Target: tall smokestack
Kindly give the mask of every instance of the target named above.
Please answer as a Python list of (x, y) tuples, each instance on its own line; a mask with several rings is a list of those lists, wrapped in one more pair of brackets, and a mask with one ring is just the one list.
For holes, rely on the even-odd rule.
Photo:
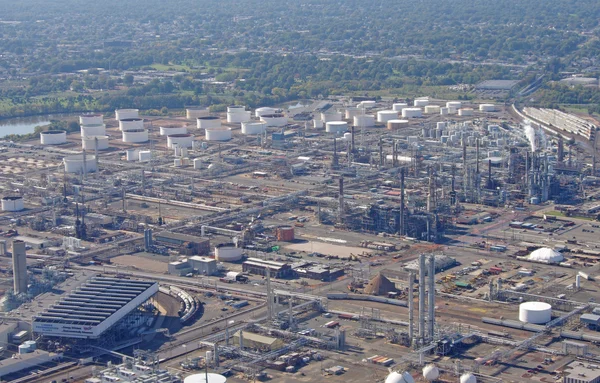
[(405, 204), (404, 200), (405, 182), (405, 169), (403, 166), (400, 170), (400, 184), (401, 189), (400, 202), (400, 235), (404, 235), (405, 233)]
[(408, 280), (408, 299), (409, 321), (409, 341), (411, 345), (414, 338), (414, 273), (409, 271)]
[(426, 283), (425, 276), (426, 272), (425, 255), (421, 254), (419, 257), (419, 324), (418, 326), (419, 338), (421, 342), (424, 342), (425, 334), (425, 314), (426, 296), (425, 298)]
[(27, 274), (26, 257), (26, 246), (25, 242), (18, 240), (12, 241), (12, 250), (13, 272), (13, 279), (14, 293), (16, 294), (27, 293), (28, 278)]
[(434, 339), (435, 324), (435, 255), (431, 254), (429, 258), (429, 268), (428, 275), (429, 279), (428, 298), (428, 327), (429, 339), (432, 340)]

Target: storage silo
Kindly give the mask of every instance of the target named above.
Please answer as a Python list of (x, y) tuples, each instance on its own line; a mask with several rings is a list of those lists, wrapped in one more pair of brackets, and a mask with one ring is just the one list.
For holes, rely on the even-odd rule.
[(191, 134), (175, 134), (167, 136), (167, 148), (172, 149), (174, 144), (177, 144), (179, 147), (184, 148), (192, 148), (194, 139), (194, 136)]
[(8, 197), (3, 197), (1, 201), (1, 205), (2, 211), (11, 212), (16, 212), (24, 210), (24, 201), (22, 197), (20, 196), (6, 196)]
[(229, 106), (227, 109), (227, 123), (240, 123), (251, 119), (251, 112), (246, 110), (245, 106)]
[(381, 111), (377, 111), (377, 121), (381, 123), (386, 123), (390, 120), (397, 119), (398, 117), (398, 113), (397, 111), (389, 110), (385, 110)]
[(340, 134), (345, 132), (348, 131), (348, 126), (347, 122), (343, 121), (330, 121), (326, 123), (326, 132), (329, 133)]
[(103, 115), (101, 114), (84, 114), (79, 117), (80, 126), (81, 125), (96, 125), (103, 124)]
[(80, 129), (81, 135), (82, 137), (93, 136), (102, 136), (106, 135), (106, 125), (104, 124), (94, 124), (90, 125), (81, 125)]
[(129, 119), (134, 119), (139, 118), (139, 109), (117, 109), (115, 112), (116, 120)]
[(408, 126), (409, 122), (408, 120), (400, 119), (392, 119), (394, 120), (389, 120), (387, 123), (387, 129), (390, 130), (398, 130), (404, 128)]
[(215, 258), (218, 262), (235, 262), (241, 260), (243, 256), (243, 248), (236, 247), (234, 243), (226, 243), (215, 246), (214, 250)]
[(550, 304), (543, 302), (524, 302), (519, 305), (519, 320), (522, 322), (534, 324), (545, 324), (551, 321), (552, 306)]
[(197, 129), (209, 129), (218, 128), (222, 127), (221, 120), (218, 116), (205, 116), (197, 118)]
[(129, 149), (127, 150), (126, 151), (126, 161), (131, 162), (139, 160), (139, 150), (135, 149)]
[(262, 117), (264, 115), (280, 113), (282, 113), (282, 110), (280, 109), (269, 107), (260, 107), (255, 110), (255, 117), (258, 118)]
[(45, 131), (40, 133), (40, 141), (41, 145), (56, 145), (63, 144), (67, 142), (67, 136), (66, 131), (60, 130), (51, 130)]

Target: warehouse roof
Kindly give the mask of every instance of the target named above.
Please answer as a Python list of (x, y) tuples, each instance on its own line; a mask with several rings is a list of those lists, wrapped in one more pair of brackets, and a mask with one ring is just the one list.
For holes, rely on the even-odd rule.
[[(262, 344), (271, 346), (277, 342), (279, 340), (276, 338), (268, 337), (262, 335), (244, 331), (242, 336), (244, 340), (246, 340)], [(237, 331), (234, 335), (235, 337), (239, 337), (240, 335), (240, 331)]]
[(204, 242), (209, 241), (209, 239), (185, 234), (169, 232), (166, 231), (155, 234), (155, 239), (158, 240), (161, 238), (171, 239), (186, 242), (200, 243)]

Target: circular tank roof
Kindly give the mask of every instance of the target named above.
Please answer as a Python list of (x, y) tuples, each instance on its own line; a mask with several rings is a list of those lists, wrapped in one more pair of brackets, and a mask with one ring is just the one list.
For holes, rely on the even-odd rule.
[(138, 121), (142, 121), (142, 119), (140, 118), (125, 118), (127, 119), (122, 119), (119, 121), (129, 122)]
[(520, 304), (520, 309), (525, 309), (529, 311), (544, 311), (551, 310), (551, 305), (547, 303), (543, 302), (525, 302)]
[(272, 114), (267, 114), (261, 116), (264, 118), (277, 118), (284, 117), (284, 115), (279, 113), (276, 113)]
[(40, 133), (44, 135), (63, 134), (67, 132), (63, 130), (62, 130), (51, 130), (42, 132)]
[(204, 117), (199, 117), (196, 119), (201, 120), (216, 120), (220, 119), (219, 117), (215, 116), (202, 116)]
[(143, 132), (146, 130), (144, 129), (131, 129), (133, 130), (128, 130), (123, 132), (123, 134), (136, 133)]
[(3, 197), (2, 200), (10, 200), (12, 201), (22, 199), (22, 197), (18, 196), (6, 196), (8, 197)]
[(80, 116), (85, 117), (99, 117), (104, 115), (100, 114), (90, 113), (92, 114), (83, 114)]
[(528, 257), (529, 260), (540, 262), (547, 262), (554, 263), (561, 262), (565, 259), (560, 253), (550, 248), (540, 248), (530, 253)]
[(181, 138), (188, 137), (192, 137), (192, 134), (184, 133), (180, 133), (182, 134), (174, 134), (168, 135), (168, 137), (175, 138)]
[(222, 375), (217, 374), (213, 373), (204, 374), (203, 372), (199, 374), (195, 374), (189, 376), (184, 379), (184, 383), (225, 383), (227, 379)]

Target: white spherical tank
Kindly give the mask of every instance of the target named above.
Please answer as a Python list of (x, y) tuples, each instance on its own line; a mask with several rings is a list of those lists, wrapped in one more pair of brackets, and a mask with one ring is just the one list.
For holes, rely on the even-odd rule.
[(454, 108), (458, 109), (462, 107), (462, 102), (460, 101), (449, 101), (447, 102), (446, 103), (446, 107), (449, 108)]
[(404, 128), (408, 126), (409, 122), (408, 120), (398, 119), (392, 119), (394, 120), (389, 120), (387, 123), (387, 129), (392, 130), (396, 130)]
[(105, 150), (109, 148), (109, 137), (105, 135), (103, 136), (92, 136), (82, 137), (82, 149), (87, 150)]
[(67, 136), (66, 131), (60, 130), (51, 130), (45, 131), (40, 133), (40, 143), (43, 145), (54, 145), (63, 144), (67, 142)]
[(233, 262), (241, 260), (243, 253), (243, 249), (237, 247), (233, 244), (223, 244), (216, 246), (214, 251), (216, 260), (222, 262)]
[(389, 110), (385, 110), (381, 111), (377, 111), (377, 121), (381, 123), (386, 123), (390, 120), (399, 118), (398, 117), (398, 113), (397, 111)]
[(126, 151), (126, 161), (133, 162), (131, 161), (135, 161), (139, 159), (139, 150), (135, 149), (129, 149), (127, 150)]
[(122, 141), (125, 143), (140, 143), (147, 142), (149, 139), (149, 135), (148, 130), (143, 129), (141, 130), (123, 131), (122, 134)]
[(394, 103), (392, 107), (392, 110), (399, 112), (403, 111), (401, 110), (408, 107), (408, 104), (406, 103)]
[(103, 115), (101, 114), (84, 114), (79, 117), (80, 125), (96, 125), (103, 124)]
[(172, 145), (177, 145), (181, 148), (190, 148), (193, 146), (194, 136), (191, 134), (175, 134), (167, 136), (167, 146), (170, 150), (171, 149), (175, 146)]
[(142, 130), (144, 127), (144, 120), (139, 118), (132, 118), (128, 119), (125, 119), (119, 120), (119, 128), (121, 131), (125, 131)]
[(418, 107), (423, 107), (428, 105), (429, 104), (429, 100), (424, 98), (419, 98), (421, 99), (415, 99), (413, 103), (413, 106)]
[(370, 109), (375, 107), (376, 105), (376, 101), (372, 100), (364, 100), (366, 101), (362, 101), (358, 104), (357, 105), (358, 108), (363, 108)]
[(82, 137), (93, 136), (102, 136), (106, 135), (106, 125), (104, 124), (94, 124), (90, 125), (81, 125), (80, 129), (81, 135)]
[(63, 161), (66, 173), (83, 173), (84, 171), (88, 173), (97, 171), (96, 161), (96, 157), (93, 155), (86, 155), (84, 160), (84, 155), (82, 154), (80, 155), (75, 155), (64, 157)]
[(265, 122), (247, 121), (246, 122), (242, 122), (241, 126), (241, 130), (242, 134), (249, 135), (254, 135), (263, 134), (266, 130), (267, 125)]
[(185, 378), (183, 382), (186, 383), (226, 383), (227, 380), (225, 376), (213, 373), (201, 373), (197, 374), (191, 375)]
[(374, 115), (358, 115), (360, 116), (356, 116), (353, 118), (354, 126), (359, 127), (374, 127), (375, 125), (376, 120)]
[(424, 367), (422, 373), (423, 371), (423, 376), (427, 381), (431, 382), (436, 380), (439, 378), (440, 372), (438, 368), (435, 365), (431, 364)]
[(217, 116), (203, 116), (205, 117), (201, 117), (197, 118), (197, 129), (205, 129), (220, 128), (221, 126), (221, 119)]
[(24, 210), (24, 201), (22, 197), (18, 196), (6, 196), (8, 197), (3, 197), (1, 201), (1, 205), (2, 211), (11, 212), (15, 212)]
[(246, 111), (245, 106), (231, 106), (227, 108), (227, 123), (240, 123), (251, 119), (251, 111)]
[(270, 107), (260, 107), (255, 110), (255, 117), (258, 118), (262, 117), (264, 115), (280, 113), (282, 112), (281, 109), (278, 109)]
[(208, 141), (226, 141), (231, 139), (232, 137), (232, 132), (231, 128), (221, 127), (223, 128), (216, 128), (206, 129), (205, 132), (205, 139)]
[(132, 119), (139, 118), (139, 110), (137, 109), (117, 109), (115, 112), (116, 120), (128, 119)]
[(458, 110), (458, 115), (461, 116), (472, 116), (474, 111), (470, 108), (462, 108)]
[(159, 127), (159, 134), (162, 136), (167, 136), (177, 134), (187, 134), (188, 130), (186, 126), (166, 126), (164, 127)]
[(145, 151), (139, 151), (139, 157), (138, 157), (140, 162), (147, 162), (151, 160), (152, 158), (152, 152), (148, 150), (143, 150)]
[(440, 106), (436, 105), (427, 105), (426, 107), (425, 105), (424, 112), (426, 114), (439, 114), (440, 112)]
[(343, 121), (330, 121), (326, 123), (326, 132), (329, 133), (339, 134), (344, 133), (348, 131), (348, 126), (347, 122)]
[(545, 324), (550, 322), (551, 318), (552, 308), (550, 304), (543, 302), (524, 302), (519, 305), (519, 320), (522, 322), (536, 324)]
[(362, 108), (354, 107), (347, 107), (345, 111), (345, 119), (351, 120), (352, 119), (356, 116), (361, 115), (363, 114), (363, 110)]
[(460, 383), (477, 383), (477, 379), (476, 378), (473, 374), (469, 373), (464, 373), (466, 374), (461, 375), (460, 379)]
[(342, 120), (342, 113), (338, 111), (332, 111), (334, 110), (330, 111), (329, 111), (321, 113), (321, 120), (326, 123), (332, 121), (338, 121)]
[(404, 108), (402, 111), (402, 117), (405, 118), (415, 118), (422, 117), (422, 109), (420, 108)]
[(280, 113), (277, 113), (273, 114), (267, 114), (260, 116), (260, 120), (265, 123), (267, 127), (281, 127), (287, 125), (288, 121), (287, 117), (284, 114)]
[(495, 112), (496, 110), (496, 105), (492, 104), (483, 104), (479, 105), (479, 111), (484, 112)]

